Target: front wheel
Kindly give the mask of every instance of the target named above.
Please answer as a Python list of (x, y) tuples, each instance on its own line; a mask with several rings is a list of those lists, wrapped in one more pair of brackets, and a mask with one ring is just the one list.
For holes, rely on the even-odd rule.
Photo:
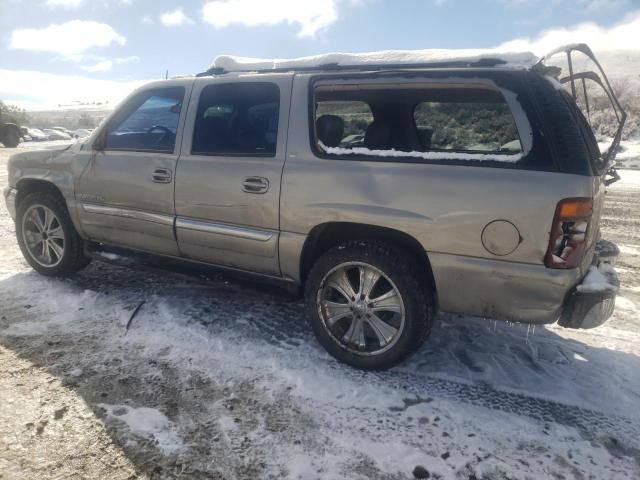
[(429, 333), (432, 320), (427, 291), (420, 280), (421, 276), (414, 260), (403, 251), (382, 243), (353, 242), (330, 250), (321, 257), (312, 268), (306, 286), (307, 313), (316, 337), (328, 352), (340, 361), (358, 368), (369, 369), (385, 369), (396, 365), (419, 347)]
[(72, 223), (64, 201), (53, 193), (38, 192), (27, 195), (17, 206), (16, 233), (18, 242), (23, 255), (32, 268), (44, 275), (53, 276), (68, 276), (85, 267), (90, 261), (84, 254), (82, 241)]

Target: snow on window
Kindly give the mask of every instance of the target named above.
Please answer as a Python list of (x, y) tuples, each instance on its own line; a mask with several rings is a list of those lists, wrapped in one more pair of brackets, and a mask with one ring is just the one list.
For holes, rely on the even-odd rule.
[(392, 149), (384, 150), (369, 149), (365, 147), (344, 148), (338, 147), (328, 147), (319, 141), (320, 148), (326, 153), (332, 155), (362, 155), (378, 157), (397, 158), (415, 158), (429, 160), (465, 160), (488, 161), (498, 161), (512, 163), (519, 161), (522, 157), (522, 153), (514, 154), (491, 154), (479, 153), (457, 152), (430, 151), (426, 152), (412, 151), (409, 152)]

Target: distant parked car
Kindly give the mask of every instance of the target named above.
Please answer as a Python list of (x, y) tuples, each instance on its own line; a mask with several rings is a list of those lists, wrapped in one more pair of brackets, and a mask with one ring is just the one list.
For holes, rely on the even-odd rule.
[(71, 135), (74, 138), (85, 138), (91, 135), (91, 131), (87, 129), (79, 129), (72, 132)]
[(27, 131), (28, 136), (31, 137), (32, 142), (33, 141), (45, 141), (49, 139), (49, 136), (42, 131), (38, 129), (34, 128), (28, 128)]
[(64, 133), (70, 136), (71, 138), (72, 134), (72, 131), (64, 127), (54, 126), (55, 127), (50, 127), (51, 129), (59, 131)]
[(19, 128), (20, 141), (26, 142), (32, 140), (28, 133), (28, 128), (23, 126)]
[(51, 128), (52, 129), (44, 129), (43, 132), (48, 135), (50, 140), (71, 140), (71, 136), (59, 130)]

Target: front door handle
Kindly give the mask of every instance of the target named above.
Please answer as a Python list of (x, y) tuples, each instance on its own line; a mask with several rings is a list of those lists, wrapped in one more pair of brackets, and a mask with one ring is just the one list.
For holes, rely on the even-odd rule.
[(172, 180), (172, 174), (171, 170), (164, 168), (158, 168), (153, 171), (152, 176), (152, 181), (156, 183), (170, 183)]
[(269, 188), (269, 182), (267, 178), (261, 177), (246, 177), (242, 183), (242, 190), (247, 193), (260, 194), (266, 193)]

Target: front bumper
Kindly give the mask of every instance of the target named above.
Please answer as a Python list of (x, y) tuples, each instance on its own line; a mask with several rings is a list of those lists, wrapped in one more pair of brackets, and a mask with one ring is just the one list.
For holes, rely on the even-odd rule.
[(16, 216), (16, 202), (17, 190), (11, 187), (7, 187), (3, 190), (3, 194), (5, 198), (6, 207), (11, 217), (15, 222)]
[(601, 241), (597, 244), (593, 263), (587, 274), (582, 280), (566, 297), (558, 324), (568, 328), (593, 328), (601, 325), (612, 315), (615, 305), (615, 298), (619, 289), (619, 282), (614, 267), (619, 251), (616, 245), (607, 241)]

